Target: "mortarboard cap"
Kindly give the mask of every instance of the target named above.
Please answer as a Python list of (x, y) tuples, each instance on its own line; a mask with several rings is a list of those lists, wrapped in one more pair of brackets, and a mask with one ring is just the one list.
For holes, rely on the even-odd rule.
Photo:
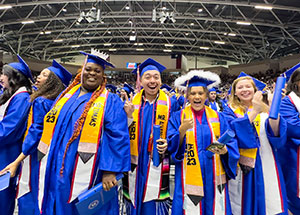
[(28, 66), (24, 60), (18, 55), (17, 55), (19, 62), (14, 62), (9, 64), (9, 66), (10, 66), (22, 73), (22, 74), (33, 82), (34, 82), (32, 74)]
[(123, 88), (126, 92), (130, 94), (130, 93), (134, 93), (134, 90), (132, 86), (126, 83), (125, 83), (123, 87)]
[(48, 69), (54, 73), (62, 82), (65, 86), (68, 86), (70, 81), (71, 81), (72, 77), (72, 74), (65, 69), (62, 65), (57, 62), (58, 61), (53, 60), (52, 64), (53, 65), (47, 68)]
[(111, 90), (112, 92), (116, 92), (117, 88), (117, 87), (111, 84), (106, 84), (106, 88)]
[(104, 70), (105, 68), (105, 66), (109, 66), (113, 68), (115, 68), (115, 66), (109, 62), (102, 58), (96, 55), (86, 53), (81, 51), (80, 53), (87, 56), (88, 57), (87, 59), (87, 63), (94, 63), (99, 65), (103, 67)]
[(147, 71), (151, 70), (155, 70), (161, 73), (163, 71), (167, 68), (165, 67), (156, 61), (150, 58), (149, 58), (146, 60), (137, 67), (139, 68), (134, 69), (132, 72), (132, 73), (137, 74), (137, 70), (139, 69), (140, 75), (141, 78), (143, 74)]
[(210, 89), (215, 86), (216, 86), (221, 83), (220, 77), (216, 74), (208, 71), (198, 70), (193, 70), (180, 78), (181, 79), (177, 79), (177, 84), (175, 81), (175, 86), (187, 86), (188, 88), (202, 86), (207, 88)]
[(162, 89), (166, 89), (169, 93), (172, 89), (169, 85), (165, 84), (164, 84), (159, 88)]
[(213, 87), (213, 88), (210, 89), (209, 92), (217, 92), (217, 89)]
[(296, 69), (300, 68), (300, 63), (297, 64), (279, 76), (284, 77), (286, 77), (286, 82), (288, 82), (291, 76)]
[(255, 82), (254, 83), (259, 91), (263, 91), (263, 90), (266, 86), (266, 84), (251, 76), (243, 72), (241, 72), (239, 76), (237, 78), (245, 77), (249, 76), (247, 77), (253, 78), (251, 79)]

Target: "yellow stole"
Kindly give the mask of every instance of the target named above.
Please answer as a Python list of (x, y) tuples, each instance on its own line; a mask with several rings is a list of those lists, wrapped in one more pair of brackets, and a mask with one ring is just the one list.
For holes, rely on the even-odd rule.
[[(197, 128), (196, 123), (196, 119), (193, 113), (190, 104), (182, 111), (181, 120), (182, 123), (185, 115), (187, 119), (194, 119), (194, 127), (186, 132), (186, 153), (184, 157), (184, 164), (186, 164), (185, 176), (186, 178), (185, 185), (186, 183), (186, 192), (196, 206), (199, 203), (204, 195), (203, 182), (202, 176), (201, 167), (198, 155), (198, 147), (196, 134)], [(212, 135), (212, 142), (218, 139), (220, 135), (220, 125), (219, 118), (217, 112), (206, 106), (205, 107), (205, 111), (208, 122)], [(214, 165), (214, 174), (216, 181), (217, 185), (222, 185), (226, 183), (225, 171), (222, 164), (220, 159), (220, 155), (216, 154), (214, 156), (215, 160)]]
[[(240, 155), (239, 164), (243, 165), (247, 167), (254, 168), (257, 154), (257, 148), (252, 148), (254, 149), (239, 149)], [(257, 133), (259, 137), (260, 134), (260, 114), (258, 114), (254, 120), (253, 123)], [(234, 110), (235, 115), (239, 118), (244, 117), (244, 114), (241, 108), (238, 108)], [(252, 108), (251, 106), (248, 111), (248, 113), (251, 112)]]
[[(138, 155), (139, 151), (138, 148), (140, 135), (139, 134), (140, 126), (139, 121), (140, 123), (140, 112), (142, 101), (143, 90), (141, 90), (141, 92), (135, 95), (132, 102), (134, 106), (135, 109), (133, 113), (133, 121), (129, 128), (130, 135), (131, 159), (131, 163), (137, 165), (138, 163)], [(168, 104), (169, 102), (169, 98), (161, 89), (159, 92), (159, 96), (156, 103), (155, 125), (160, 125), (161, 129), (160, 136), (161, 138), (166, 139), (167, 126), (169, 117), (170, 107)], [(151, 131), (150, 142), (152, 145), (151, 141), (153, 135)]]

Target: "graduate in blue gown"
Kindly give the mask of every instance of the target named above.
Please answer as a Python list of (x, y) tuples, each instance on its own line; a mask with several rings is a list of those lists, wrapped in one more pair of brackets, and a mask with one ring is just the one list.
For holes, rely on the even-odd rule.
[[(205, 106), (205, 102), (207, 98), (208, 91), (207, 87), (212, 87), (220, 82), (220, 78), (214, 73), (194, 70), (184, 76), (177, 84), (186, 86), (188, 82), (188, 92), (187, 97), (190, 104), (183, 109), (173, 114), (168, 125), (168, 139), (169, 145), (168, 150), (172, 153), (172, 157), (175, 162), (175, 188), (172, 206), (172, 215), (195, 214), (211, 215), (214, 214), (231, 214), (230, 200), (228, 195), (227, 178), (234, 178), (236, 173), (236, 168), (239, 156), (236, 140), (232, 138), (222, 149), (215, 148), (208, 152), (207, 147), (226, 131), (230, 128), (222, 113), (218, 113), (210, 108)], [(222, 176), (217, 172), (222, 169), (223, 171)], [(193, 135), (195, 139), (191, 138)]]
[(242, 74), (233, 83), (229, 103), (223, 112), (230, 123), (235, 132), (237, 137), (240, 154), (238, 173), (236, 180), (229, 180), (229, 190), (233, 214), (257, 215), (274, 214), (287, 214), (287, 202), (283, 176), (278, 160), (278, 149), (285, 146), (286, 138), (287, 125), (285, 120), (280, 116), (275, 120), (269, 118), (268, 114), (269, 106), (272, 102), (270, 95), (267, 102), (263, 102), (262, 90), (266, 85), (242, 72)]
[[(0, 79), (1, 83), (4, 88), (2, 95), (0, 97), (0, 163), (0, 168), (1, 170), (17, 158), (21, 151), (24, 133), (26, 129), (26, 122), (30, 106), (29, 98), (31, 91), (31, 87), (30, 78), (32, 81), (32, 77), (30, 69), (20, 56), (18, 56), (19, 62), (12, 63), (3, 66), (2, 73)], [(13, 214), (15, 205), (16, 187), (16, 177), (12, 177), (8, 188), (0, 192), (0, 214), (9, 215)]]
[[(105, 66), (114, 66), (105, 60), (95, 55), (83, 53), (87, 56), (86, 61), (84, 65), (82, 74), (78, 74), (73, 82), (57, 100), (55, 105), (45, 118), (44, 129), (38, 148), (41, 159), (41, 164), (46, 166), (44, 181), (44, 195), (38, 201), (42, 200), (42, 214), (53, 215), (78, 214), (74, 204), (78, 201), (77, 196), (96, 184), (102, 182), (104, 190), (108, 190), (117, 185), (116, 174), (130, 170), (130, 148), (126, 114), (123, 108), (123, 104), (117, 95), (110, 93), (105, 89), (106, 79), (104, 75)], [(102, 207), (96, 214), (115, 215), (119, 213), (118, 202), (118, 198), (116, 195), (112, 200)], [(45, 129), (48, 118), (50, 123), (56, 120), (53, 134), (51, 138), (51, 143), (47, 150), (42, 149), (47, 146), (44, 141), (48, 142), (47, 132)], [(82, 138), (87, 138), (86, 141), (81, 141)], [(47, 163), (43, 163), (48, 156)]]
[(27, 134), (22, 146), (22, 152), (15, 161), (8, 165), (3, 171), (11, 171), (11, 177), (15, 177), (17, 168), (23, 160), (22, 170), (19, 179), (17, 196), (18, 200), (18, 213), (21, 215), (39, 215), (40, 211), (38, 207), (38, 181), (39, 163), (37, 159), (37, 147), (41, 137), (43, 129), (43, 120), (46, 113), (50, 110), (54, 100), (69, 84), (72, 76), (65, 68), (53, 60), (53, 65), (41, 71), (35, 83), (37, 90), (31, 96), (32, 107), (28, 119)]
[(124, 85), (122, 89), (120, 91), (120, 97), (123, 102), (128, 101), (126, 100), (131, 100), (134, 94), (134, 89), (130, 84), (124, 83)]
[[(141, 64), (133, 72), (141, 77), (141, 83), (143, 90), (135, 95), (131, 102), (126, 101), (124, 108), (128, 109), (128, 106), (133, 105), (133, 111), (127, 114), (128, 118), (132, 122), (129, 128), (131, 143), (131, 170), (125, 178), (123, 184), (126, 210), (126, 214), (131, 215), (161, 215), (168, 214), (170, 206), (169, 181), (169, 157), (167, 153), (167, 144), (165, 136), (166, 132), (166, 128), (169, 116), (176, 106), (171, 102), (169, 97), (160, 89), (161, 83), (161, 72), (167, 68), (150, 58)], [(161, 154), (162, 161), (157, 168), (153, 166), (152, 158), (153, 142), (153, 135), (152, 131), (153, 125), (161, 125), (161, 145), (158, 145), (158, 149)], [(154, 176), (149, 178), (149, 175)]]
[(209, 107), (216, 111), (221, 112), (223, 111), (224, 107), (223, 101), (219, 99), (218, 94), (217, 96), (217, 91), (219, 91), (215, 88), (213, 88), (209, 90), (208, 100), (207, 101)]
[(300, 69), (297, 69), (291, 76), (287, 86), (287, 96), (282, 101), (280, 109), (280, 113), (282, 117), (286, 119), (288, 127), (287, 138), (287, 143), (284, 147), (280, 148), (279, 153), (280, 163), (282, 168), (286, 186), (288, 201), (288, 206), (290, 211), (294, 214), (300, 214), (300, 177), (299, 173), (300, 169), (300, 120), (299, 116), (300, 110)]

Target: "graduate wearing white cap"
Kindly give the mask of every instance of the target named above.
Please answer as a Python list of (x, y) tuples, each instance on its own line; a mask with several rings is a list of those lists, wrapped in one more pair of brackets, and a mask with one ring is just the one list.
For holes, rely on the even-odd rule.
[[(126, 208), (126, 214), (131, 215), (162, 215), (167, 214), (170, 206), (169, 200), (170, 196), (169, 191), (169, 157), (167, 153), (167, 143), (166, 139), (167, 123), (174, 106), (171, 102), (169, 97), (160, 89), (161, 85), (161, 73), (166, 69), (163, 65), (150, 58), (141, 64), (133, 72), (140, 76), (142, 86), (143, 90), (136, 94), (131, 102), (133, 105), (133, 112), (127, 116), (133, 120), (129, 128), (131, 152), (131, 170), (126, 178), (126, 182), (123, 184)], [(160, 125), (161, 133), (160, 139), (161, 145), (158, 145), (158, 150), (161, 156), (161, 161), (158, 167), (154, 167), (152, 158), (153, 144), (153, 125)], [(126, 101), (125, 106), (130, 105)]]
[(286, 190), (287, 188), (288, 206), (289, 210), (294, 214), (300, 214), (300, 117), (299, 119), (300, 111), (300, 63), (294, 67), (286, 72), (285, 71), (285, 75), (288, 81), (287, 88), (287, 95), (282, 101), (280, 109), (280, 115), (286, 119), (288, 127), (287, 132), (287, 144), (279, 150), (279, 158), (285, 180)]
[(218, 75), (210, 72), (205, 72), (201, 70), (193, 70), (177, 80), (176, 87), (187, 87), (187, 98), (190, 104), (185, 106), (183, 110), (176, 112), (172, 115), (168, 125), (168, 134), (169, 150), (172, 154), (172, 157), (175, 162), (175, 188), (172, 206), (172, 215), (196, 214), (211, 215), (216, 214), (220, 215), (225, 214), (232, 214), (229, 199), (227, 183), (227, 178), (234, 178), (235, 176), (237, 163), (239, 156), (236, 140), (232, 139), (222, 148), (216, 148), (209, 152), (207, 148), (211, 143), (216, 142), (222, 134), (226, 132), (229, 126), (222, 113), (218, 113), (205, 105), (208, 93), (208, 89), (220, 83), (220, 79)]
[(16, 171), (21, 162), (23, 161), (22, 168), (19, 177), (18, 190), (17, 194), (19, 215), (39, 215), (40, 213), (38, 206), (38, 174), (40, 165), (37, 159), (37, 151), (36, 149), (41, 137), (43, 129), (43, 120), (46, 113), (50, 110), (55, 98), (68, 86), (72, 76), (65, 68), (54, 60), (51, 66), (42, 70), (37, 78), (35, 85), (37, 87), (37, 91), (32, 94), (30, 99), (32, 103), (27, 122), (27, 129), (25, 133), (26, 135), (22, 147), (22, 152), (17, 159), (7, 166), (3, 171), (10, 171), (12, 176), (16, 176)]
[(284, 185), (283, 175), (279, 164), (277, 151), (286, 144), (287, 122), (280, 116), (276, 119), (269, 118), (269, 106), (271, 106), (273, 96), (268, 95), (268, 101), (264, 102), (262, 92), (266, 85), (259, 81), (242, 72), (239, 77), (233, 82), (228, 104), (223, 111), (235, 132), (237, 137), (240, 155), (239, 161), (238, 174), (235, 180), (229, 180), (229, 189), (231, 204), (232, 204), (233, 214), (243, 214), (247, 215), (258, 214), (287, 214), (287, 204), (286, 191)]
[[(24, 133), (26, 129), (26, 121), (30, 106), (29, 98), (31, 91), (31, 85), (30, 80), (32, 80), (32, 75), (28, 66), (22, 58), (18, 55), (19, 62), (15, 62), (3, 66), (2, 73), (0, 79), (1, 83), (4, 88), (3, 92), (0, 97), (0, 148), (0, 168), (1, 170), (17, 158), (21, 151)], [(16, 187), (16, 181), (17, 177), (12, 177), (8, 188), (0, 192), (0, 214), (10, 215), (13, 214), (15, 205)]]
[[(104, 70), (106, 66), (113, 66), (112, 64), (96, 55), (92, 54), (83, 53), (86, 57), (82, 72), (77, 75), (72, 83), (59, 97), (56, 101), (53, 107), (46, 115), (44, 119), (44, 127), (41, 139), (38, 146), (38, 158), (40, 161), (39, 184), (38, 203), (43, 214), (60, 215), (73, 214), (77, 214), (77, 210), (75, 207), (78, 195), (82, 194), (95, 185), (102, 182), (104, 190), (108, 190), (117, 185), (116, 176), (117, 173), (129, 171), (130, 167), (130, 150), (127, 120), (126, 114), (123, 108), (123, 104), (120, 99), (116, 94), (110, 93), (105, 89), (106, 81), (104, 74)], [(100, 214), (115, 215), (119, 214), (118, 199), (117, 194), (95, 214)]]

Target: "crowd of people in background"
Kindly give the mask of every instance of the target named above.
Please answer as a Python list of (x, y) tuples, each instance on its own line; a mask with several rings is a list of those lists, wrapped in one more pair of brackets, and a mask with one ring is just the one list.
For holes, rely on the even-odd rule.
[[(42, 70), (34, 81), (30, 68), (19, 55), (18, 61), (3, 66), (0, 78), (1, 89), (0, 102), (0, 188), (3, 184), (1, 177), (9, 175), (10, 179), (7, 187), (0, 191), (0, 214), (13, 215), (16, 199), (20, 215), (62, 215), (85, 214), (96, 206), (95, 199), (87, 206), (82, 206), (82, 194), (88, 199), (93, 197), (89, 192), (101, 183), (104, 192), (115, 190), (120, 196), (111, 194), (111, 199), (93, 214), (118, 215), (192, 215), (196, 214), (211, 215), (235, 215), (300, 214), (300, 63), (287, 71), (276, 71), (270, 70), (249, 75), (243, 72), (236, 76), (225, 74), (218, 75), (209, 71), (193, 70), (179, 76), (163, 74), (167, 67), (149, 57), (132, 71), (130, 78), (114, 76), (106, 77), (104, 69), (115, 66), (97, 53), (80, 52), (86, 57), (75, 78), (54, 59), (51, 66)], [(170, 166), (175, 166), (173, 196), (170, 191)], [(286, 81), (286, 86), (275, 85), (277, 79)]]

